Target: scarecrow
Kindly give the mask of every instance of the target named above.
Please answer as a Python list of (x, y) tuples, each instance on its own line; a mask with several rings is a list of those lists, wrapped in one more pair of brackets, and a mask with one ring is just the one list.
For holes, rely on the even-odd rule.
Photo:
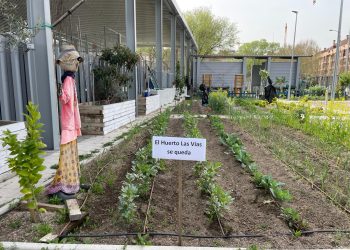
[(81, 135), (81, 125), (75, 80), (75, 73), (77, 72), (79, 65), (83, 60), (82, 58), (72, 45), (66, 45), (62, 47), (62, 51), (56, 62), (64, 72), (61, 78), (62, 83), (62, 87), (59, 91), (59, 98), (61, 105), (61, 112), (60, 116), (61, 128), (60, 154), (58, 166), (55, 176), (53, 180), (46, 190), (46, 195), (56, 195), (63, 200), (74, 198), (74, 195), (79, 191), (80, 185), (79, 176), (80, 178), (80, 171), (79, 158), (77, 144), (77, 137)]

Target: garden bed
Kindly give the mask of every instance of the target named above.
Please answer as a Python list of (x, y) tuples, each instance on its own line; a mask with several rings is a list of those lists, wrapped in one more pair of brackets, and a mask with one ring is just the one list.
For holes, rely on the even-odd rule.
[(135, 114), (136, 109), (134, 100), (124, 102), (106, 105), (95, 105), (92, 103), (83, 103), (79, 105), (82, 126), (81, 130), (83, 135), (103, 135), (111, 132), (127, 124), (132, 122), (136, 119)]
[[(201, 134), (207, 141), (207, 160), (211, 162), (221, 162), (221, 167), (214, 179), (216, 183), (231, 195), (234, 201), (228, 205), (229, 210), (223, 212), (221, 220), (222, 231), (217, 220), (210, 220), (206, 213), (208, 209), (208, 195), (204, 195), (197, 186), (198, 177), (194, 171), (195, 162), (165, 161), (165, 168), (159, 170), (152, 180), (147, 195), (135, 199), (136, 211), (135, 219), (128, 223), (124, 219), (119, 208), (121, 195), (130, 175), (134, 169), (140, 149), (147, 145), (156, 124), (143, 126), (134, 136), (115, 148), (103, 158), (97, 160), (89, 166), (82, 169), (83, 182), (94, 183), (83, 210), (89, 213), (89, 217), (81, 228), (75, 231), (71, 238), (65, 238), (65, 241), (86, 243), (109, 244), (136, 244), (177, 245), (177, 213), (178, 191), (177, 180), (180, 167), (183, 171), (183, 235), (183, 246), (216, 246), (274, 248), (284, 249), (289, 248), (317, 248), (350, 247), (348, 234), (335, 231), (350, 230), (350, 218), (348, 214), (328, 201), (326, 197), (288, 167), (266, 147), (262, 146), (254, 133), (249, 133), (236, 122), (232, 123), (229, 119), (223, 120), (226, 133), (234, 133), (240, 138), (244, 146), (263, 174), (272, 176), (277, 181), (286, 183), (283, 187), (290, 192), (293, 197), (291, 201), (277, 202), (268, 191), (257, 187), (251, 176), (228, 147), (222, 144), (218, 135), (207, 118), (200, 118), (197, 125)], [(30, 217), (20, 216), (21, 211), (15, 209), (0, 219), (0, 240), (29, 241), (35, 237), (31, 224), (18, 228), (18, 218), (25, 220)], [(301, 236), (292, 231), (281, 214), (280, 205), (290, 207), (298, 211), (308, 225), (308, 230), (331, 230), (336, 233), (314, 233)], [(185, 137), (188, 133), (184, 128), (184, 120), (180, 117), (170, 119), (165, 136)], [(186, 102), (181, 109), (203, 114), (207, 114), (210, 109), (200, 106), (200, 101)], [(81, 193), (78, 198), (81, 205), (87, 193)], [(136, 236), (132, 233), (150, 234), (152, 236)], [(167, 233), (162, 236), (154, 236), (154, 233)], [(199, 238), (200, 235), (215, 238)], [(128, 237), (120, 234), (131, 233)], [(111, 235), (107, 238), (106, 233)]]
[(138, 97), (138, 115), (146, 115), (156, 111), (160, 109), (161, 106), (160, 97), (159, 95), (153, 95), (155, 96), (142, 97)]

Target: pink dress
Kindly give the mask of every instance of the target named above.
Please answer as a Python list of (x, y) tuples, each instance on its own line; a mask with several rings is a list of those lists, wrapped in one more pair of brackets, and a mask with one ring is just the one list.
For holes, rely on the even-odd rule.
[(61, 103), (61, 145), (66, 144), (77, 139), (78, 136), (81, 136), (81, 123), (79, 110), (78, 105), (76, 87), (74, 78), (67, 76), (64, 81), (62, 90), (62, 94), (59, 98)]

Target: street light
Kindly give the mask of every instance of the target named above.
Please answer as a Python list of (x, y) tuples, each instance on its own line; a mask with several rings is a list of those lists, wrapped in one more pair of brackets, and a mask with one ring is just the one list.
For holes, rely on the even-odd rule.
[(294, 37), (292, 51), (291, 63), (290, 70), (289, 80), (288, 95), (288, 100), (290, 100), (291, 94), (292, 75), (294, 56), (295, 43), (296, 35), (297, 21), (298, 15), (298, 11), (293, 11), (291, 12), (296, 14), (295, 24), (294, 35)]
[(337, 33), (338, 33), (337, 39), (336, 52), (334, 68), (333, 75), (331, 98), (331, 100), (334, 100), (335, 98), (335, 93), (337, 82), (338, 67), (339, 61), (339, 49), (340, 45), (342, 20), (343, 4), (343, 0), (341, 0), (340, 11), (339, 22), (338, 29)]

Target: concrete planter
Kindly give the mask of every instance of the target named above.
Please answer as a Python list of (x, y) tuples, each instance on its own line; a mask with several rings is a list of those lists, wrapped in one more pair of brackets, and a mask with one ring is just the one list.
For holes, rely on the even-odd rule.
[(16, 134), (19, 140), (23, 140), (26, 136), (26, 131), (24, 122), (6, 121), (0, 121), (0, 181), (2, 181), (9, 178), (14, 176), (15, 174), (10, 172), (10, 170), (7, 163), (7, 159), (10, 154), (10, 153), (7, 149), (2, 146), (2, 140), (4, 131), (9, 130), (13, 133)]
[(79, 105), (81, 119), (82, 125), (82, 135), (104, 135), (113, 131), (135, 120), (135, 100), (119, 103), (112, 104), (106, 105), (94, 105), (91, 103), (84, 103)]
[(156, 111), (160, 109), (161, 105), (160, 100), (160, 95), (155, 95), (153, 96), (143, 97), (139, 97), (138, 100), (138, 115), (146, 115)]

